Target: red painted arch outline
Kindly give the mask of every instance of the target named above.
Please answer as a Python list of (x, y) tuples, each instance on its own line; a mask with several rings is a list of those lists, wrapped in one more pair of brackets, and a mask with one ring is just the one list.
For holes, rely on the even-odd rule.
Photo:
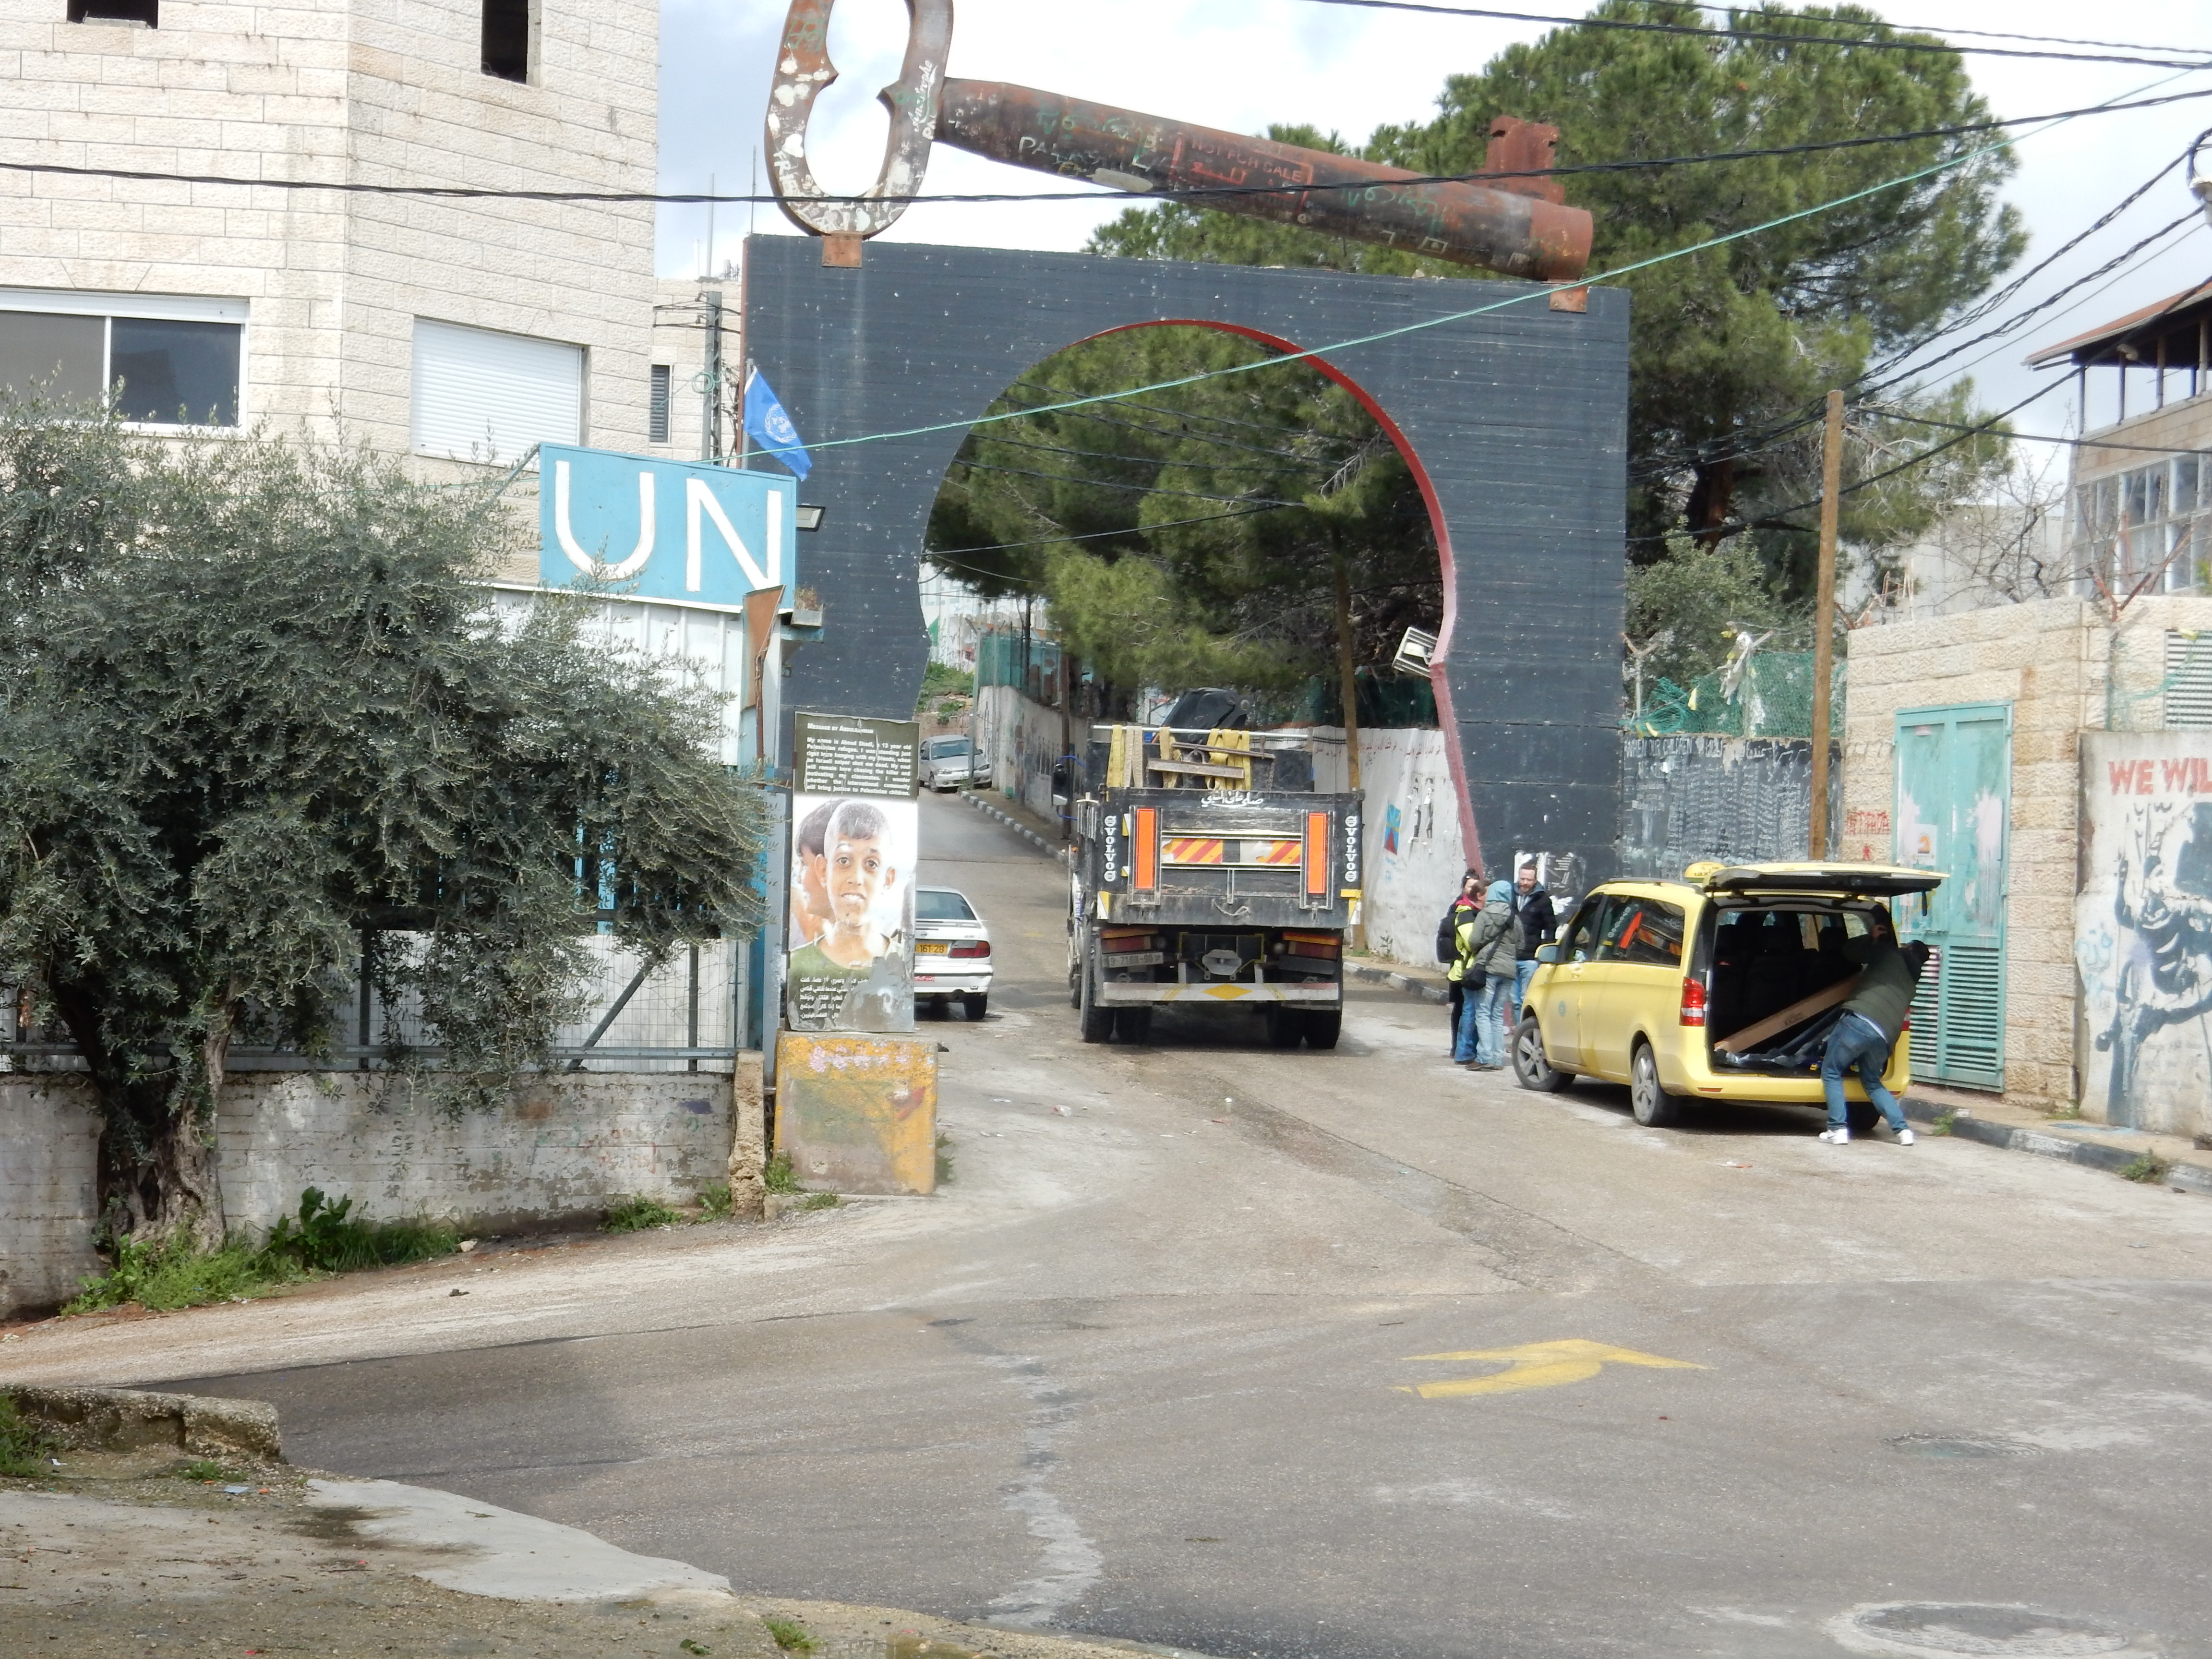
[[(1325, 358), (1314, 355), (1301, 360), (1349, 393), (1372, 416), (1404, 459), (1430, 514), (1438, 551), (1443, 592), (1443, 619), (1430, 677), (1442, 727), (1446, 734), (1445, 752), (1455, 799), (1468, 869), (1486, 869), (1470, 796), (1448, 678), (1444, 672), (1457, 620), (1454, 556), (1449, 531), (1431, 478), (1416, 450), (1386, 410), (1359, 383)], [(1247, 325), (1205, 319), (1167, 318), (1117, 325), (1084, 338), (1097, 338), (1142, 328), (1184, 326), (1205, 328), (1238, 336), (1291, 355), (1306, 350), (1294, 342)]]

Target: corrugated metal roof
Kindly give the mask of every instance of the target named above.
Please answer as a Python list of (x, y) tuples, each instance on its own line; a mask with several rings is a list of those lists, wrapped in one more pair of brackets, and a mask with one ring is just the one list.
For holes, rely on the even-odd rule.
[(2025, 361), (2028, 366), (2040, 368), (2065, 357), (2094, 358), (2101, 348), (2111, 346), (2154, 321), (2165, 325), (2157, 332), (2168, 331), (2212, 313), (2212, 282), (2186, 289), (2075, 337), (2036, 351)]

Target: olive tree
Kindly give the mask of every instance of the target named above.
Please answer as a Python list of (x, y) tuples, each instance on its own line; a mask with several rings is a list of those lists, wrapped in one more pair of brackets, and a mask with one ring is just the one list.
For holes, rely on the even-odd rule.
[(587, 933), (611, 892), (614, 934), (649, 957), (758, 921), (753, 877), (763, 817), (758, 786), (719, 763), (716, 707), (662, 664), (591, 648), (580, 636), (579, 600), (550, 599), (503, 625), (482, 581), (516, 526), (489, 484), (434, 485), (367, 451), (264, 439), (170, 444), (21, 404), (0, 407), (0, 973), (64, 1027), (83, 1056), (100, 1115), (100, 1193), (110, 1230), (216, 1242), (223, 1228), (212, 1117), (232, 1043), (251, 1040), (327, 1052), (335, 1001), (357, 969), (368, 929), (402, 930), (410, 947), (381, 953), (375, 972), (387, 995), (419, 1006), (454, 1104), (489, 1099), (545, 1057), (555, 1027), (575, 1009)]

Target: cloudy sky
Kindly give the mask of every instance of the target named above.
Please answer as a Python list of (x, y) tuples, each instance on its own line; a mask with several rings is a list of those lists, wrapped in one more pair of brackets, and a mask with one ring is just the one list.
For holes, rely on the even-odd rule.
[[(1221, 128), (1255, 133), (1274, 121), (1308, 121), (1358, 142), (1378, 124), (1426, 118), (1447, 73), (1477, 69), (1504, 46), (1543, 33), (1544, 25), (1375, 11), (1307, 0), (959, 0), (951, 74), (1015, 82)], [(664, 190), (742, 191), (753, 174), (784, 0), (664, 0), (661, 82), (661, 179)], [(2022, 140), (2011, 192), (2033, 237), (2027, 264), (2080, 230), (2212, 124), (2212, 96), (2157, 109), (2078, 119)], [(864, 189), (875, 177), (886, 129), (874, 92), (897, 76), (907, 28), (904, 0), (837, 0), (830, 51), (843, 77), (819, 101), (810, 140), (817, 175), (830, 190)], [(1895, 23), (1938, 31), (1976, 29), (2120, 41), (2212, 53), (2212, 0), (2147, 0), (2098, 8), (2053, 0), (1911, 0), (1876, 9)], [(2077, 294), (1980, 361), (1966, 362), (1986, 403), (2002, 408), (2033, 390), (2044, 379), (2021, 366), (2027, 348), (2065, 337), (2212, 275), (2212, 231), (2202, 226)], [(2212, 90), (2212, 72), (1978, 56), (1968, 60), (1977, 82), (2001, 116), (2033, 115), (2154, 91)], [(947, 244), (1073, 250), (1127, 202), (1103, 193), (1068, 204), (915, 205), (887, 236)], [(691, 275), (738, 257), (748, 210), (726, 206), (715, 212), (712, 255), (705, 209), (662, 209), (658, 263), (664, 276)], [(2081, 250), (2029, 284), (2021, 304), (2051, 293), (2185, 210), (2191, 200), (2177, 174)], [(930, 161), (929, 190), (958, 191), (1054, 188), (1046, 179), (939, 146)], [(2070, 390), (2048, 397), (2020, 418), (2024, 430), (2057, 431), (2074, 423)], [(771, 206), (752, 218), (760, 233), (795, 234)], [(2092, 423), (2110, 420), (2109, 392), (2092, 392)], [(1511, 9), (1574, 14), (1579, 6), (1522, 3)]]

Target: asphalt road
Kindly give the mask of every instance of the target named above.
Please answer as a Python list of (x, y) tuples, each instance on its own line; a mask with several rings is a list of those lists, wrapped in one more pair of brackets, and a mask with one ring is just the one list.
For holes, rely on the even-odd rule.
[(938, 1022), (953, 1180), (937, 1198), (853, 1206), (766, 1228), (706, 1230), (372, 1278), (289, 1301), (94, 1334), (21, 1358), (274, 1400), (297, 1461), (456, 1490), (727, 1574), (738, 1587), (1054, 1626), (1230, 1656), (1431, 1656), (2212, 1653), (2212, 1202), (1948, 1139), (1823, 1147), (1806, 1110), (1733, 1109), (1676, 1133), (1639, 1129), (1613, 1089), (1543, 1098), (1446, 1064), (1442, 1012), (1384, 991), (1359, 994), (1335, 1054), (1269, 1051), (1255, 1028), (1160, 1021), (1147, 1048), (1080, 1045), (1065, 1000), (1060, 869), (961, 804), (925, 806), (925, 878), (963, 887), (994, 924), (1000, 977), (988, 1020)]

